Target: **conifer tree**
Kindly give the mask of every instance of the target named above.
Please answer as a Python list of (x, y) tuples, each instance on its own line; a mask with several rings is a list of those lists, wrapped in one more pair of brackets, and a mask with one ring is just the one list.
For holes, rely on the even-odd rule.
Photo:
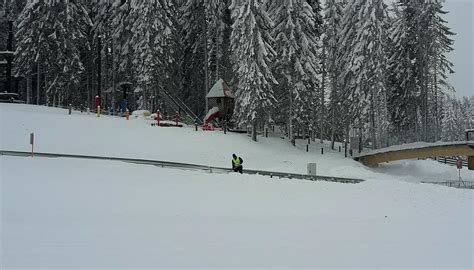
[(142, 108), (151, 109), (153, 101), (149, 98), (156, 96), (156, 91), (165, 77), (167, 65), (174, 62), (172, 50), (170, 52), (172, 45), (173, 24), (170, 17), (169, 8), (166, 1), (158, 0), (134, 0), (131, 4), (131, 9), (127, 19), (130, 21), (131, 33), (130, 39), (126, 41), (131, 44), (134, 54), (133, 64), (138, 86), (141, 91), (141, 104)]
[(376, 133), (375, 126), (377, 117), (375, 111), (376, 107), (383, 110), (380, 113), (380, 117), (385, 118), (382, 104), (377, 106), (376, 101), (385, 104), (385, 71), (386, 61), (385, 56), (386, 38), (385, 25), (386, 13), (385, 6), (382, 0), (358, 0), (356, 1), (350, 1), (345, 7), (341, 25), (342, 31), (342, 41), (343, 46), (340, 61), (340, 66), (342, 73), (340, 82), (342, 87), (343, 102), (348, 112), (347, 116), (350, 120), (347, 124), (346, 128), (353, 127), (360, 129), (364, 129), (365, 124), (369, 123), (370, 135), (373, 147), (376, 147)]
[(338, 60), (342, 51), (342, 47), (340, 42), (341, 38), (341, 22), (343, 11), (343, 2), (336, 0), (327, 0), (326, 2), (324, 18), (326, 25), (324, 35), (323, 45), (327, 53), (325, 59), (328, 73), (330, 97), (329, 112), (328, 116), (329, 118), (331, 133), (331, 148), (334, 149), (334, 143), (336, 139), (336, 134), (340, 117), (340, 109), (338, 105), (339, 102), (340, 90), (338, 82), (342, 73), (341, 67)]
[(236, 100), (234, 115), (236, 122), (241, 126), (252, 126), (252, 139), (257, 141), (256, 132), (257, 124), (266, 121), (276, 101), (274, 95), (272, 85), (277, 83), (272, 72), (270, 65), (277, 52), (272, 48), (273, 40), (270, 32), (273, 27), (273, 22), (264, 8), (263, 0), (233, 0), (231, 6), (233, 22), (231, 40), (232, 56), (237, 83)]
[(305, 0), (280, 0), (272, 3), (270, 12), (275, 23), (273, 34), (275, 38), (275, 48), (278, 58), (276, 59), (274, 67), (279, 79), (280, 96), (288, 96), (287, 107), (280, 108), (288, 112), (289, 136), (290, 140), (294, 141), (294, 134), (293, 130), (294, 126), (308, 126), (312, 110), (320, 105), (315, 99), (318, 82), (317, 76), (318, 70), (318, 57), (317, 53), (318, 45), (318, 39), (321, 30), (312, 8)]
[(208, 50), (207, 26), (207, 16), (203, 0), (187, 0), (180, 9), (181, 13), (180, 23), (181, 27), (181, 33), (183, 48), (183, 56), (181, 60), (183, 72), (183, 84), (180, 96), (187, 103), (193, 104), (192, 108), (197, 115), (203, 115), (205, 112), (205, 96), (207, 93), (209, 84), (208, 81)]
[[(453, 73), (452, 64), (446, 59), (446, 53), (452, 50), (453, 41), (448, 37), (454, 34), (446, 27), (445, 22), (440, 16), (446, 13), (442, 10), (441, 0), (427, 1), (411, 1), (399, 0), (396, 20), (392, 25), (390, 64), (389, 92), (389, 108), (392, 124), (400, 138), (409, 136), (410, 142), (417, 139), (428, 140), (431, 130), (437, 130), (429, 122), (436, 123), (436, 120), (432, 122), (429, 116), (437, 114), (437, 97), (444, 91), (451, 88), (446, 80), (448, 72)], [(428, 103), (434, 100), (434, 106)]]
[(74, 90), (80, 79), (79, 75), (85, 70), (80, 58), (79, 44), (85, 41), (84, 27), (91, 24), (89, 17), (80, 0), (62, 1), (52, 1), (40, 0), (28, 2), (17, 21), (17, 46), (15, 59), (19, 74), (29, 74), (31, 67), (39, 61), (44, 64), (46, 72), (47, 84), (46, 94), (48, 103), (52, 103), (56, 105), (63, 105), (66, 99), (71, 102), (77, 94)]

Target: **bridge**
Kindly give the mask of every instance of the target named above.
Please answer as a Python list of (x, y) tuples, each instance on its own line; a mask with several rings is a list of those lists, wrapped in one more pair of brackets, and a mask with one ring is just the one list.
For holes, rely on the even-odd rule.
[(383, 148), (364, 153), (357, 156), (354, 159), (367, 166), (376, 166), (381, 163), (399, 160), (421, 158), (426, 158), (442, 156), (468, 156), (468, 166), (469, 170), (474, 170), (474, 140), (465, 140), (467, 141), (449, 142), (428, 143), (420, 142), (400, 145)]

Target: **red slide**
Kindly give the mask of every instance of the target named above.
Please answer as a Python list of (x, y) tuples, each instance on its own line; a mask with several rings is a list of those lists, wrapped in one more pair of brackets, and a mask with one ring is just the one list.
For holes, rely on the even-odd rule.
[(215, 130), (210, 122), (216, 118), (218, 116), (219, 112), (219, 108), (218, 107), (214, 107), (209, 110), (204, 119), (203, 130)]

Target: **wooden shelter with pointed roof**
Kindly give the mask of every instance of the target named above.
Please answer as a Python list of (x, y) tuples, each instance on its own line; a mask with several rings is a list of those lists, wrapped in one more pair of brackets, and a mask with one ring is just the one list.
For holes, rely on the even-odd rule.
[(207, 112), (214, 107), (219, 107), (219, 113), (217, 117), (223, 120), (229, 120), (233, 114), (234, 106), (234, 100), (235, 98), (226, 82), (222, 79), (219, 79), (213, 86), (210, 90), (206, 96), (207, 102)]

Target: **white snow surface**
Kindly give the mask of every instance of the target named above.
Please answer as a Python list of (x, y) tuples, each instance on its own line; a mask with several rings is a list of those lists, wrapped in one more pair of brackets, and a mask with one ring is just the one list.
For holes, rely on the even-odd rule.
[[(127, 121), (121, 117), (87, 115), (76, 112), (67, 116), (67, 110), (15, 104), (0, 104), (0, 149), (30, 151), (29, 134), (35, 132), (36, 151), (156, 159), (230, 167), (232, 152), (244, 157), (244, 168), (305, 173), (306, 163), (317, 162), (319, 174), (360, 178), (367, 180), (359, 184), (345, 184), (269, 178), (255, 175), (219, 174), (171, 169), (109, 161), (74, 160), (62, 158), (0, 157), (1, 199), (0, 269), (32, 268), (59, 269), (86, 268), (165, 268), (176, 267), (199, 268), (335, 268), (418, 268), (473, 269), (473, 192), (420, 182), (454, 180), (457, 175), (456, 168), (431, 161), (408, 160), (386, 164), (378, 168), (367, 168), (313, 141), (307, 154), (302, 140), (296, 148), (276, 135), (253, 142), (247, 135), (231, 133), (194, 131), (194, 127), (176, 128), (151, 127), (151, 120), (140, 117)], [(461, 173), (464, 179), (473, 179), (473, 173), (463, 169)], [(325, 155), (320, 154), (321, 147), (325, 148)]]

